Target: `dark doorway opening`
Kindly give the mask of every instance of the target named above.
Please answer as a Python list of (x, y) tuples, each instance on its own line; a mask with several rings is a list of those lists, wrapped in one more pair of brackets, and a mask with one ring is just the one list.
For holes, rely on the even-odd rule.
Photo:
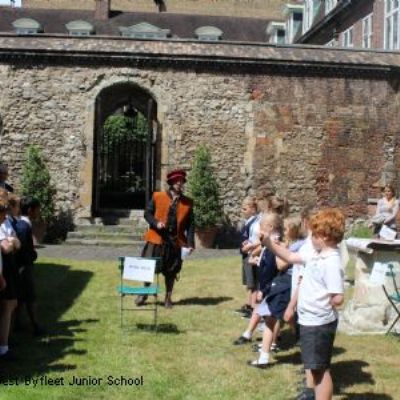
[(156, 103), (149, 93), (135, 85), (130, 83), (123, 83), (114, 85), (103, 90), (96, 99), (95, 148), (94, 173), (93, 215), (98, 216), (104, 215), (104, 211), (119, 210), (144, 209), (150, 195), (154, 191), (155, 183), (156, 141), (158, 126), (156, 118), (157, 112)]

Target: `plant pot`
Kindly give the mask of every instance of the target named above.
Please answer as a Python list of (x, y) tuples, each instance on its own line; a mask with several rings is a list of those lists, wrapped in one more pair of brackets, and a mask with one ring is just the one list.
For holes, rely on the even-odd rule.
[(196, 248), (212, 248), (214, 244), (216, 237), (218, 229), (218, 227), (216, 226), (210, 226), (212, 227), (200, 228), (196, 228)]

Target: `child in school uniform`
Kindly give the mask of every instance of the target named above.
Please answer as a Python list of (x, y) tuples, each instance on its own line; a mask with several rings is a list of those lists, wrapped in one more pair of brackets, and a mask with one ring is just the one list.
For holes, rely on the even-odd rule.
[[(268, 367), (270, 352), (278, 349), (277, 341), (280, 331), (280, 322), (286, 309), (290, 299), (292, 269), (292, 265), (280, 263), (278, 274), (272, 281), (270, 289), (256, 311), (259, 316), (265, 320), (266, 326), (263, 335), (262, 344), (255, 346), (255, 350), (259, 352), (259, 358), (249, 363), (251, 367), (263, 368)], [(290, 250), (296, 252), (301, 247), (303, 243), (301, 232), (301, 219), (292, 217), (284, 219), (284, 241), (282, 244)]]
[(38, 200), (30, 196), (24, 197), (20, 200), (12, 196), (9, 201), (10, 203), (10, 210), (12, 214), (12, 223), (15, 231), (21, 243), (21, 248), (17, 254), (18, 276), (18, 305), (16, 315), (16, 322), (20, 324), (22, 307), (24, 304), (35, 336), (39, 336), (45, 333), (37, 321), (36, 304), (36, 293), (34, 281), (34, 263), (37, 258), (37, 253), (34, 247), (32, 232), (32, 220), (36, 220), (39, 216), (40, 212), (40, 204)]
[(2, 255), (3, 265), (3, 274), (6, 284), (5, 289), (0, 292), (0, 361), (13, 361), (14, 357), (9, 348), (8, 343), (9, 338), (12, 315), (17, 305), (17, 276), (18, 272), (16, 267), (15, 258), (15, 253), (20, 249), (20, 243), (12, 227), (9, 219), (7, 219), (8, 203), (4, 198), (0, 198), (0, 247)]
[[(303, 252), (294, 253), (274, 242), (268, 234), (264, 235), (263, 244), (280, 257), (290, 263), (301, 263), (305, 265), (303, 276), (296, 295), (297, 299), (297, 307), (300, 329), (300, 338), (302, 359), (306, 373), (308, 387), (310, 388), (309, 395), (305, 394), (304, 399), (329, 400), (333, 397), (333, 385), (330, 368), (333, 346), (338, 320), (338, 314), (337, 307), (344, 302), (344, 275), (338, 245), (342, 241), (345, 230), (345, 218), (342, 212), (336, 208), (330, 208), (319, 211), (310, 218), (310, 229), (312, 233), (313, 250), (307, 254)], [(291, 301), (291, 307), (286, 310), (284, 318), (289, 321), (294, 315), (294, 309)]]
[[(259, 304), (268, 292), (272, 281), (278, 271), (278, 265), (283, 262), (279, 259), (267, 249), (263, 249), (260, 256), (251, 258), (249, 262), (258, 265), (256, 267), (258, 271), (259, 283), (257, 295)], [(275, 213), (268, 212), (263, 214), (260, 223), (260, 229), (265, 232), (267, 232), (276, 237), (281, 237), (282, 222), (280, 216)], [(247, 328), (238, 339), (233, 342), (234, 345), (242, 345), (251, 342), (253, 333), (261, 319), (256, 308), (252, 314)]]
[(257, 249), (261, 247), (259, 238), (260, 224), (263, 209), (262, 206), (263, 203), (258, 200), (251, 199), (251, 208), (256, 209), (254, 217), (249, 224), (247, 238), (241, 243), (241, 252), (244, 256), (243, 263), (243, 282), (245, 282), (248, 292), (248, 301), (251, 307), (245, 313), (245, 317), (250, 317), (257, 303), (258, 274), (255, 265), (249, 262), (252, 256)]
[[(6, 282), (3, 275), (3, 264), (1, 252), (0, 253), (0, 291), (4, 290), (6, 286)], [(6, 193), (5, 196), (6, 199), (7, 197), (7, 193), (4, 189), (0, 188), (0, 200), (4, 198), (4, 192)]]
[(257, 203), (255, 199), (251, 197), (244, 198), (242, 205), (242, 214), (245, 220), (241, 228), (240, 233), (241, 239), (240, 252), (242, 256), (242, 282), (245, 287), (246, 285), (247, 293), (246, 303), (237, 311), (245, 315), (251, 314), (253, 307), (253, 300), (252, 296), (255, 284), (255, 278), (252, 267), (248, 265), (248, 261), (250, 248), (248, 245), (250, 236), (250, 231), (253, 224), (257, 222), (258, 218), (257, 213)]

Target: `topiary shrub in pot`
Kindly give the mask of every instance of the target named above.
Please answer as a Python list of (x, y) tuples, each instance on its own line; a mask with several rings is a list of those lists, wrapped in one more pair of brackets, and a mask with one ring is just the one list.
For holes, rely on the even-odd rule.
[(221, 221), (222, 215), (222, 209), (219, 197), (219, 186), (213, 171), (212, 165), (211, 154), (209, 150), (205, 145), (200, 145), (195, 152), (192, 168), (188, 175), (188, 180), (187, 184), (188, 194), (194, 201), (194, 214), (196, 234), (196, 245), (200, 248), (210, 248), (213, 246), (218, 229), (218, 226)]
[(42, 242), (48, 227), (54, 221), (55, 211), (54, 200), (55, 190), (51, 183), (51, 179), (49, 171), (43, 157), (41, 149), (34, 145), (30, 145), (27, 150), (25, 162), (23, 166), (21, 179), (22, 195), (34, 197), (40, 201), (41, 221), (33, 221), (33, 233), (35, 238), (38, 243)]

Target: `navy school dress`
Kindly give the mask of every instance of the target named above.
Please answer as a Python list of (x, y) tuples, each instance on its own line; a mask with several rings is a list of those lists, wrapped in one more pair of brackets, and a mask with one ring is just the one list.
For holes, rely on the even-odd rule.
[(276, 261), (276, 256), (269, 249), (265, 248), (263, 251), (258, 269), (258, 275), (259, 289), (263, 294), (263, 298), (269, 293), (273, 279), (277, 276), (278, 272)]

